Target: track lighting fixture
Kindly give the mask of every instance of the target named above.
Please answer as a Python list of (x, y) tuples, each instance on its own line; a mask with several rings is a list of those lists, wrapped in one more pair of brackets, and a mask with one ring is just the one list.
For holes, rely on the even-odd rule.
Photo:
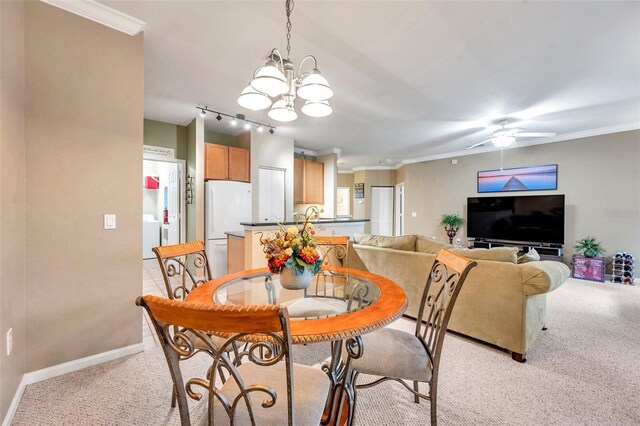
[(270, 134), (275, 134), (275, 127), (269, 124), (264, 123), (248, 119), (246, 117), (244, 114), (237, 114), (233, 115), (209, 109), (207, 106), (201, 106), (197, 105), (196, 108), (200, 111), (200, 115), (204, 118), (206, 116), (207, 112), (211, 112), (212, 114), (216, 114), (216, 121), (222, 121), (223, 117), (227, 117), (231, 119), (229, 123), (233, 127), (237, 126), (240, 122), (244, 123), (242, 127), (246, 130), (250, 130), (254, 124), (257, 126), (257, 132), (263, 133), (265, 129), (268, 129)]

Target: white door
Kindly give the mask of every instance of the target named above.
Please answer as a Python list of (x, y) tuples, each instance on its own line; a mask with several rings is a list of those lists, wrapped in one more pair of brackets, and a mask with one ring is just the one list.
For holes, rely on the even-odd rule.
[(259, 168), (259, 204), (258, 209), (260, 222), (281, 222), (285, 220), (285, 169)]
[(178, 165), (175, 163), (168, 163), (167, 195), (168, 225), (167, 245), (180, 244), (180, 225), (179, 221), (180, 215), (179, 202), (180, 198), (179, 191), (179, 178)]
[(396, 192), (395, 190), (396, 197), (395, 208), (396, 212), (395, 221), (395, 235), (399, 236), (405, 234), (404, 225), (404, 183), (399, 183), (401, 184), (396, 185)]
[(371, 234), (376, 235), (393, 236), (393, 201), (394, 187), (374, 187), (371, 188), (371, 216), (370, 220), (371, 230)]

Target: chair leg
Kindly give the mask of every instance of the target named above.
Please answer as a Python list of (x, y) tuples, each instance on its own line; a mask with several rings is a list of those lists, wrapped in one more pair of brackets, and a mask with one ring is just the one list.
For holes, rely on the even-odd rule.
[(437, 394), (435, 388), (432, 388), (429, 397), (430, 395), (431, 426), (437, 426)]
[(174, 384), (172, 387), (172, 394), (171, 407), (174, 408), (176, 407), (177, 401), (177, 392)]
[[(419, 392), (419, 388), (418, 383), (419, 383), (418, 381), (414, 381), (413, 384), (413, 388), (416, 393)], [(414, 394), (414, 403), (415, 403), (419, 404), (419, 400), (420, 400), (419, 396), (416, 394)]]
[(521, 363), (525, 363), (526, 361), (525, 355), (520, 353), (512, 352), (512, 359), (516, 361)]

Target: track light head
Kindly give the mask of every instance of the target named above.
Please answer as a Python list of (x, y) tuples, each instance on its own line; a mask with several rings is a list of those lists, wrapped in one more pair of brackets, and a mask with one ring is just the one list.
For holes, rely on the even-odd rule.
[(236, 126), (237, 124), (237, 120), (238, 119), (234, 118), (230, 121), (230, 125), (232, 126)]
[(216, 117), (217, 122), (218, 121), (221, 121), (222, 120), (222, 116), (218, 113)]
[(251, 123), (247, 121), (246, 121), (244, 125), (244, 129), (246, 130), (250, 130), (251, 128)]
[(270, 128), (269, 131), (269, 133), (273, 135), (275, 131), (274, 132), (274, 128)]
[(206, 116), (207, 112), (205, 109), (201, 109), (200, 114), (203, 119)]
[(262, 125), (260, 125), (257, 127), (257, 131), (261, 133), (263, 133), (264, 129)]

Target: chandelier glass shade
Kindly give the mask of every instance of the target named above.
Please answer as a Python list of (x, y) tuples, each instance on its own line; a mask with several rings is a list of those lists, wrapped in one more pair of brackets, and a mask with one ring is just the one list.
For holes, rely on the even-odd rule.
[(301, 110), (305, 115), (316, 118), (320, 118), (328, 116), (332, 113), (332, 108), (329, 104), (327, 100), (322, 100), (320, 101), (306, 101)]
[[(316, 57), (308, 55), (300, 62), (297, 72), (289, 58), (290, 54), (291, 23), (290, 16), (294, 5), (292, 0), (286, 0), (287, 34), (287, 59), (275, 48), (268, 56), (266, 64), (256, 69), (249, 86), (245, 88), (236, 101), (241, 107), (256, 111), (270, 108), (268, 116), (274, 120), (284, 122), (289, 122), (298, 118), (294, 103), (297, 96), (306, 101), (300, 110), (306, 115), (312, 117), (324, 117), (333, 113), (328, 101), (334, 94), (327, 80), (318, 70)], [(302, 67), (307, 60), (313, 61), (313, 67), (310, 71), (302, 72)]]
[(247, 109), (255, 111), (263, 110), (269, 108), (272, 104), (271, 99), (264, 93), (258, 91), (251, 86), (247, 86), (242, 92), (237, 101), (240, 106)]
[(288, 102), (282, 99), (275, 102), (272, 107), (268, 113), (268, 116), (274, 120), (282, 122), (289, 122), (293, 121), (297, 119), (297, 113), (296, 113), (292, 102)]

